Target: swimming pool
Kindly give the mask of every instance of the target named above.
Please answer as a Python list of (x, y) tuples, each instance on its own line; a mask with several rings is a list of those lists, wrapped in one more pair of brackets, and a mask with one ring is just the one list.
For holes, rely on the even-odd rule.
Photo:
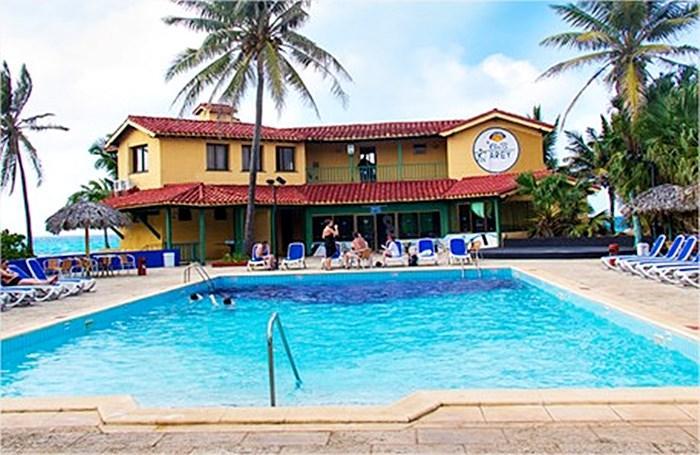
[(201, 284), (185, 287), (9, 339), (2, 343), (2, 392), (3, 396), (102, 395), (131, 394), (144, 406), (266, 406), (269, 402), (266, 342), (266, 325), (271, 312), (279, 312), (304, 384), (297, 388), (280, 342), (276, 344), (277, 397), (279, 405), (384, 404), (424, 389), (685, 386), (698, 384), (697, 343), (511, 269), (483, 269), (480, 277), (471, 269), (463, 279), (459, 270), (244, 276), (216, 278), (217, 287), (235, 296), (235, 308), (212, 304), (206, 299), (190, 303), (189, 294), (207, 289)]

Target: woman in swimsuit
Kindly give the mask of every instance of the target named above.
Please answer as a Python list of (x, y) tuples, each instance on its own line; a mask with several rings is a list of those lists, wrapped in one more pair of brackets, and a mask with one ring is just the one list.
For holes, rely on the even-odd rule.
[(322, 238), (324, 242), (325, 250), (325, 258), (321, 267), (326, 270), (331, 270), (331, 263), (333, 256), (337, 253), (335, 238), (339, 235), (337, 223), (336, 225), (331, 218), (325, 221), (326, 225), (322, 233)]
[(25, 285), (29, 286), (34, 285), (42, 285), (55, 284), (58, 280), (58, 276), (56, 275), (47, 280), (41, 280), (26, 278), (22, 278), (15, 273), (9, 270), (9, 264), (7, 260), (3, 260), (0, 269), (0, 280), (3, 286), (16, 286)]

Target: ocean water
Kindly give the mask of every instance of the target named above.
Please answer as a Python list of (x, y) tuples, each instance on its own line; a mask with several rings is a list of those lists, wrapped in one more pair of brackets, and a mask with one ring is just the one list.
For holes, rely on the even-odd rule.
[(257, 280), (218, 279), (221, 291), (233, 296), (236, 306), (212, 305), (209, 298), (190, 303), (188, 297), (194, 288), (180, 289), (114, 310), (106, 316), (92, 315), (89, 324), (79, 321), (69, 327), (58, 326), (52, 341), (33, 334), (35, 344), (11, 343), (2, 350), (2, 394), (11, 396), (131, 394), (145, 406), (263, 406), (268, 404), (266, 325), (271, 313), (278, 311), (303, 382), (297, 388), (277, 331), (274, 335), (278, 403), (282, 405), (361, 404), (390, 403), (417, 390), (468, 388), (524, 388), (672, 386), (698, 385), (698, 363), (676, 350), (661, 345), (606, 318), (511, 275), (509, 270), (502, 269), (460, 279), (459, 271), (412, 272), (273, 277)]
[[(35, 254), (39, 256), (79, 253), (83, 253), (85, 249), (85, 243), (83, 235), (69, 236), (42, 236), (34, 238), (34, 246)], [(93, 253), (105, 248), (104, 237), (102, 233), (91, 233), (90, 238), (90, 248)], [(115, 235), (109, 235), (109, 243), (111, 248), (118, 248), (121, 240)]]

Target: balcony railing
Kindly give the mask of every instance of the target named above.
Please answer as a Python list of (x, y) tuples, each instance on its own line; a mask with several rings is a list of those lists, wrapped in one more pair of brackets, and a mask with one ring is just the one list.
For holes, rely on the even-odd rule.
[(307, 168), (307, 183), (339, 183), (414, 180), (425, 180), (447, 178), (447, 168), (445, 163), (421, 163), (419, 164), (385, 165), (370, 166), (314, 167)]

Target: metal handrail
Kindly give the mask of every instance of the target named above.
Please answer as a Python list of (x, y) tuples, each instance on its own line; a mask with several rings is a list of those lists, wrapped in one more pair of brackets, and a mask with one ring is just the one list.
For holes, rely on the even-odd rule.
[(206, 270), (201, 264), (197, 263), (192, 263), (185, 268), (183, 272), (183, 282), (187, 283), (191, 280), (192, 270), (196, 271), (199, 276), (201, 280), (205, 282), (209, 288), (210, 292), (215, 292), (216, 290), (215, 286), (212, 279)]
[(296, 381), (296, 386), (299, 387), (302, 382), (290, 349), (281, 321), (277, 312), (273, 312), (268, 320), (267, 329), (268, 372), (269, 376), (270, 404), (272, 407), (276, 406), (275, 377), (274, 370), (274, 358), (273, 335), (274, 327), (276, 323), (284, 347)]

